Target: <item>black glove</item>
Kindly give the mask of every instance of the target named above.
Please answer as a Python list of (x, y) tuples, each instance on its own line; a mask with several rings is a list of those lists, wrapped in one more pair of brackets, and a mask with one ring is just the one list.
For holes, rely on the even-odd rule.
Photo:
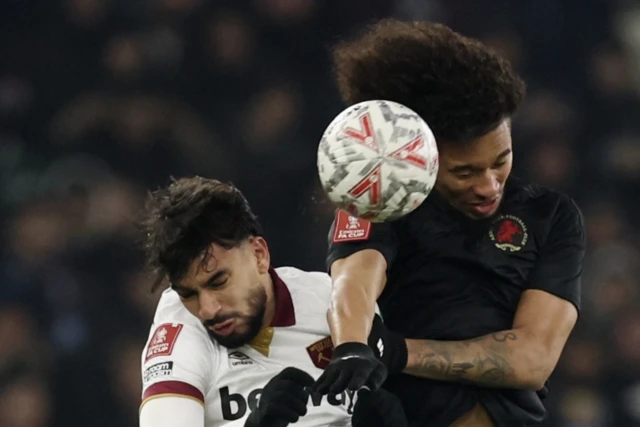
[(549, 394), (549, 388), (550, 380), (547, 380), (544, 385), (542, 389), (541, 389), (536, 392), (538, 396), (541, 400), (546, 399)]
[(370, 334), (368, 338), (368, 343), (375, 355), (385, 366), (390, 375), (400, 373), (403, 371), (407, 364), (408, 351), (404, 337), (396, 333), (389, 330), (384, 324), (380, 316), (376, 314), (374, 318)]
[(365, 385), (372, 390), (377, 390), (385, 380), (387, 375), (387, 371), (384, 365), (375, 356), (371, 348), (366, 344), (355, 342), (349, 342), (339, 345), (334, 349), (332, 359), (322, 375), (318, 379), (314, 385), (313, 390), (318, 393), (324, 395), (329, 393), (336, 394), (340, 393), (347, 389), (352, 390), (358, 390)]
[(375, 391), (371, 391), (364, 389), (358, 392), (358, 393), (352, 416), (352, 427), (407, 427), (408, 423), (401, 403), (398, 397), (383, 389)]
[(262, 391), (257, 408), (250, 414), (245, 423), (244, 427), (285, 427), (292, 423), (297, 422), (300, 417), (306, 415), (309, 392), (307, 388), (313, 385), (314, 381), (310, 374), (293, 367), (287, 367), (269, 381)]

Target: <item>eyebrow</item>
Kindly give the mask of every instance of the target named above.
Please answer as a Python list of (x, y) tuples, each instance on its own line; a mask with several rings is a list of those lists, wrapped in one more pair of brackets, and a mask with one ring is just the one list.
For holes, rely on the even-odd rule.
[(206, 282), (206, 285), (210, 285), (212, 284), (218, 280), (223, 276), (229, 272), (227, 268), (223, 268), (214, 273)]
[(175, 291), (189, 292), (193, 292), (194, 290), (194, 289), (179, 285), (175, 284), (176, 283), (171, 282), (171, 289), (173, 289)]
[[(223, 276), (228, 273), (228, 269), (224, 268), (217, 271), (205, 282), (205, 286), (213, 284), (214, 282), (218, 280)], [(171, 282), (171, 288), (176, 291), (192, 292), (196, 290), (193, 288), (184, 286)]]
[[(472, 165), (468, 164), (463, 164), (465, 165), (459, 165), (449, 169), (449, 172), (458, 173), (456, 172), (472, 171), (478, 169)], [(512, 152), (511, 148), (507, 149), (502, 152), (497, 156), (496, 161), (499, 161), (508, 155)]]

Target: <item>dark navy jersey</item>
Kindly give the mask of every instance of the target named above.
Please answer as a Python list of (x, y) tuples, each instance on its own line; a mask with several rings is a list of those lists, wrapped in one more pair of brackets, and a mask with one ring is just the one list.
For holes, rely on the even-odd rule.
[[(435, 192), (414, 212), (396, 221), (372, 224), (339, 212), (329, 234), (330, 244), (327, 261), (329, 268), (334, 261), (364, 249), (376, 249), (384, 255), (388, 265), (386, 286), (378, 301), (385, 324), (407, 337), (440, 340), (464, 340), (511, 328), (521, 293), (528, 289), (541, 290), (567, 300), (580, 309), (580, 279), (585, 247), (585, 237), (582, 215), (573, 201), (566, 195), (510, 177), (506, 185), (503, 202), (497, 215), (488, 220), (471, 220), (452, 208)], [(421, 379), (402, 374), (389, 380), (386, 386), (401, 398), (412, 425), (447, 426), (479, 402), (487, 409), (497, 426), (519, 427), (542, 421), (546, 414), (539, 392), (520, 390), (487, 389), (474, 386)]]

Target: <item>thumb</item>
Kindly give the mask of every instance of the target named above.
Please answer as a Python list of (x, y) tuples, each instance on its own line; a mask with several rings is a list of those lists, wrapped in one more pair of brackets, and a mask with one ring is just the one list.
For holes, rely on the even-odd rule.
[(295, 383), (304, 387), (309, 387), (314, 384), (315, 381), (311, 375), (297, 368), (293, 367), (288, 367), (283, 370), (277, 375), (278, 379), (283, 380), (287, 380)]

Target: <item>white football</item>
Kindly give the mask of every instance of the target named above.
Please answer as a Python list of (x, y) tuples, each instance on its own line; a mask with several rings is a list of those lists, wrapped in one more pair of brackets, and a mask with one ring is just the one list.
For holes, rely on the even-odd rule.
[(340, 208), (355, 216), (375, 222), (392, 221), (410, 213), (426, 199), (435, 184), (439, 163), (438, 149), (431, 129), (419, 115), (405, 106), (391, 101), (371, 100), (350, 106), (338, 115), (329, 125), (324, 133), (318, 149), (317, 164), (320, 179), (324, 190), (330, 200)]

